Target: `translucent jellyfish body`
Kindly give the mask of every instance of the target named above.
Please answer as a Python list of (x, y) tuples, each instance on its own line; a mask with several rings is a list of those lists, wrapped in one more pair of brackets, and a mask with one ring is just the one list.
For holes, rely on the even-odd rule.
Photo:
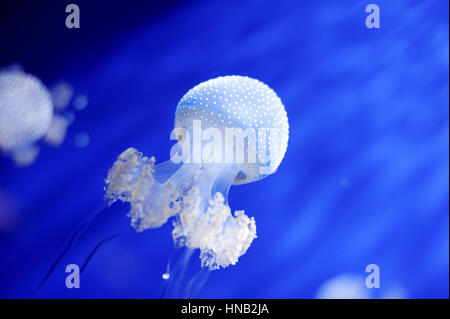
[(383, 281), (383, 284), (378, 288), (369, 288), (366, 283), (367, 279), (367, 273), (364, 275), (356, 273), (343, 273), (329, 279), (320, 285), (315, 295), (315, 299), (403, 299), (408, 298), (408, 293), (399, 283), (388, 280), (387, 282)]
[(111, 203), (117, 200), (131, 203), (129, 215), (132, 226), (138, 231), (159, 227), (173, 217), (173, 237), (176, 247), (200, 248), (201, 265), (211, 270), (234, 265), (247, 250), (256, 236), (255, 220), (240, 210), (233, 213), (228, 205), (228, 192), (231, 185), (253, 182), (275, 172), (286, 152), (288, 139), (288, 120), (283, 104), (274, 91), (258, 80), (240, 76), (225, 76), (206, 81), (194, 87), (181, 99), (176, 110), (175, 127), (170, 137), (178, 142), (172, 147), (170, 160), (156, 165), (154, 157), (146, 157), (132, 147), (122, 153), (109, 171), (106, 181), (106, 199)]
[(54, 146), (61, 144), (64, 139), (67, 127), (70, 123), (68, 114), (60, 114), (67, 106), (72, 96), (72, 88), (67, 84), (61, 82), (50, 90), (35, 76), (22, 71), (20, 67), (8, 68), (0, 70), (0, 149), (6, 154), (11, 156), (17, 165), (29, 165), (34, 161), (39, 151), (36, 142), (41, 139)]
[(39, 79), (32, 75), (21, 72), (13, 71), (5, 71), (0, 73), (0, 148), (7, 152), (23, 149), (43, 137), (50, 127), (53, 115), (53, 107), (51, 95)]

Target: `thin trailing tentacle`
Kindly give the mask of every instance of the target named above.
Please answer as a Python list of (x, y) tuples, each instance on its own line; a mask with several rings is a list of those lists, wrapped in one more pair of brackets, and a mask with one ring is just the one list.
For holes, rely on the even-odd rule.
[(173, 262), (173, 267), (170, 273), (169, 272), (170, 277), (168, 278), (166, 283), (161, 294), (161, 298), (179, 298), (180, 296), (181, 285), (182, 285), (185, 275), (185, 273), (189, 264), (194, 250), (189, 248), (182, 248), (183, 250), (182, 254)]
[(184, 299), (193, 298), (196, 296), (206, 283), (208, 281), (211, 271), (211, 270), (202, 267), (197, 273), (188, 283), (185, 289), (183, 296)]
[(173, 293), (174, 293), (173, 297), (175, 298), (179, 298), (181, 294), (180, 291), (181, 291), (181, 287), (183, 284), (186, 272), (192, 256), (194, 250), (189, 248), (186, 248), (186, 253), (182, 261), (179, 273), (175, 279), (174, 282), (174, 286)]
[(118, 232), (103, 239), (97, 242), (97, 243), (93, 249), (90, 252), (83, 263), (81, 268), (80, 269), (80, 274), (85, 270), (88, 264), (93, 257), (98, 251), (101, 246), (107, 242), (118, 237), (124, 233), (122, 232)]
[(219, 177), (215, 183), (212, 188), (211, 195), (213, 195), (218, 192), (219, 192), (223, 195), (224, 199), (224, 204), (228, 205), (228, 194), (231, 186), (236, 177), (239, 173), (240, 169), (239, 165), (235, 164), (229, 166), (229, 168), (223, 169)]
[(103, 211), (106, 207), (106, 203), (102, 203), (83, 220), (75, 229), (69, 237), (66, 242), (63, 248), (51, 265), (47, 272), (41, 280), (39, 284), (33, 292), (32, 296), (36, 295), (43, 286), (48, 280), (60, 262), (67, 254), (75, 245), (79, 239), (84, 233), (92, 223)]
[[(110, 241), (120, 236), (126, 232), (127, 231), (121, 231), (107, 237), (97, 242), (97, 243), (92, 250), (91, 250), (86, 258), (83, 263), (80, 269), (80, 275), (83, 273), (94, 256), (98, 251), (105, 243)], [(68, 295), (69, 295), (71, 290), (69, 290), (67, 294)]]

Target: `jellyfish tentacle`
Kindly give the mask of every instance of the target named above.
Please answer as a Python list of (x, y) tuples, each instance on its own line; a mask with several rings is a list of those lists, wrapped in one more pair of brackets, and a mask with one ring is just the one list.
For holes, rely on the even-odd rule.
[(163, 183), (165, 182), (184, 164), (180, 163), (174, 163), (173, 161), (169, 160), (155, 165), (154, 172), (154, 178), (156, 182)]
[[(132, 226), (139, 232), (151, 228), (157, 228), (164, 224), (169, 218), (177, 214), (181, 208), (181, 204), (180, 197), (184, 189), (188, 188), (195, 178), (197, 171), (201, 168), (197, 165), (171, 165), (169, 161), (155, 166), (155, 161), (154, 157), (150, 158), (144, 157), (136, 149), (130, 148), (121, 154), (108, 173), (106, 181), (106, 190), (105, 199), (111, 204), (117, 200), (131, 203), (131, 209), (128, 215), (131, 219)], [(173, 174), (163, 182), (158, 182), (155, 178), (157, 175), (159, 180), (165, 180), (169, 174)]]
[(212, 195), (218, 192), (222, 193), (222, 194), (224, 198), (224, 203), (228, 205), (228, 194), (231, 186), (236, 177), (239, 173), (240, 171), (240, 167), (236, 164), (231, 164), (223, 170), (220, 176), (216, 181), (216, 182), (213, 186), (212, 192), (211, 193)]
[(188, 283), (186, 286), (184, 293), (182, 298), (186, 299), (195, 297), (207, 282), (211, 273), (211, 270), (202, 267)]
[(204, 214), (203, 212), (207, 210), (211, 196), (211, 192), (218, 177), (224, 171), (224, 164), (208, 164), (201, 166), (202, 170), (197, 177), (194, 185), (187, 189), (185, 195), (182, 199), (182, 209), (173, 222), (174, 228), (172, 235), (176, 246), (185, 246), (194, 248), (198, 248), (197, 244), (200, 239), (195, 237), (202, 236), (202, 233), (192, 231), (197, 228), (202, 228), (206, 226), (205, 221), (201, 218)]
[(119, 233), (115, 233), (98, 241), (94, 247), (90, 252), (83, 263), (80, 269), (80, 274), (83, 273), (90, 261), (102, 246), (107, 242), (111, 241), (111, 240), (116, 238), (123, 234), (123, 232), (117, 232)]
[(173, 280), (173, 297), (175, 298), (179, 298), (180, 296), (181, 287), (183, 283), (187, 269), (194, 251), (194, 249), (189, 248), (185, 248), (185, 254), (180, 262), (180, 267), (179, 271), (177, 275)]
[(184, 279), (186, 271), (194, 251), (195, 250), (185, 247), (178, 247), (182, 249), (182, 253), (175, 258), (174, 257), (172, 270), (168, 271), (169, 277), (166, 281), (161, 294), (161, 298), (178, 298), (180, 294), (180, 287)]
[(167, 292), (170, 286), (171, 280), (177, 271), (177, 267), (178, 265), (177, 261), (179, 257), (178, 253), (179, 253), (182, 248), (183, 247), (175, 247), (172, 251), (170, 255), (166, 266), (166, 270), (162, 277), (164, 280), (164, 282), (161, 289), (160, 298), (165, 298), (168, 292)]
[(209, 184), (200, 182), (198, 187), (192, 187), (185, 198), (183, 208), (176, 218), (174, 224), (174, 229), (172, 233), (175, 243), (182, 244), (192, 248), (197, 248), (201, 249), (200, 258), (203, 266), (212, 270), (226, 267), (237, 262), (238, 258), (244, 254), (256, 236), (256, 228), (254, 218), (247, 217), (243, 211), (236, 211), (234, 217), (223, 195), (228, 193), (229, 184), (239, 172), (237, 167), (224, 164), (209, 164), (207, 171), (211, 171), (209, 175), (205, 175), (207, 180), (215, 176)]
[[(173, 169), (173, 175), (163, 183), (155, 182), (153, 174), (157, 168), (154, 158), (149, 159), (134, 149), (129, 149), (121, 154), (108, 175), (107, 182), (107, 193), (106, 197), (113, 201), (117, 199), (131, 203), (131, 209), (128, 215), (131, 219), (132, 226), (138, 231), (159, 227), (171, 217), (175, 216), (174, 225), (172, 236), (176, 246), (182, 246), (201, 249), (200, 258), (203, 266), (212, 270), (226, 267), (237, 262), (238, 258), (244, 254), (256, 236), (256, 228), (254, 219), (246, 216), (243, 211), (237, 211), (233, 215), (226, 199), (230, 185), (240, 171), (239, 166), (233, 163), (183, 164)], [(165, 163), (163, 167), (170, 167)]]
[[(82, 265), (80, 269), (80, 275), (83, 273), (94, 256), (98, 251), (105, 243), (110, 241), (122, 235), (126, 231), (122, 231), (113, 234), (102, 239), (98, 241), (94, 247), (89, 253), (81, 265)], [(69, 289), (67, 293), (67, 296), (69, 296), (71, 291), (71, 289)]]
[(63, 258), (68, 254), (71, 249), (75, 246), (79, 239), (85, 232), (96, 218), (103, 212), (106, 206), (103, 202), (87, 216), (75, 229), (69, 237), (58, 255), (51, 265), (50, 268), (41, 280), (39, 284), (33, 292), (32, 296), (36, 295), (38, 292), (48, 280), (53, 273), (55, 269)]

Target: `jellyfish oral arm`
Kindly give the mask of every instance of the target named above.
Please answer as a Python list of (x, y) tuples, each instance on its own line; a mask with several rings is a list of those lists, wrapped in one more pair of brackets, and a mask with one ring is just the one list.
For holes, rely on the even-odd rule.
[[(118, 200), (130, 203), (131, 207), (128, 215), (131, 219), (131, 224), (138, 232), (151, 228), (156, 228), (166, 223), (169, 218), (174, 217), (172, 235), (176, 246), (185, 246), (189, 248), (199, 248), (202, 266), (211, 270), (234, 265), (249, 247), (256, 236), (256, 227), (254, 219), (246, 216), (243, 211), (236, 211), (234, 217), (227, 202), (228, 191), (240, 168), (235, 164), (193, 164), (171, 165), (167, 163), (156, 165), (154, 158), (143, 157), (137, 150), (130, 148), (121, 154), (110, 170), (106, 182), (107, 186), (105, 198), (111, 203)], [(164, 181), (157, 181), (154, 176), (167, 176), (172, 168), (172, 175)], [(158, 174), (158, 170), (164, 170), (164, 173)]]

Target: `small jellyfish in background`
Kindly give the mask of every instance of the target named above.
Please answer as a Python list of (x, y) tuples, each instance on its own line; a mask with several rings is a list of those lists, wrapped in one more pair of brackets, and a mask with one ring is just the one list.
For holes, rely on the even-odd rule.
[[(287, 115), (280, 99), (272, 89), (258, 80), (242, 76), (223, 76), (201, 83), (186, 93), (178, 103), (175, 116), (175, 126), (170, 138), (175, 141), (168, 161), (157, 164), (154, 157), (147, 157), (132, 147), (124, 151), (110, 169), (106, 178), (105, 197), (109, 205), (119, 200), (130, 204), (129, 216), (133, 228), (138, 232), (160, 227), (171, 219), (173, 226), (172, 235), (175, 247), (164, 274), (164, 287), (161, 297), (193, 297), (205, 283), (211, 271), (236, 264), (256, 237), (255, 219), (246, 215), (243, 210), (232, 211), (228, 203), (228, 193), (231, 186), (254, 182), (274, 173), (280, 164), (286, 152), (289, 132)], [(50, 275), (56, 265), (80, 237), (82, 232), (102, 209), (101, 207), (76, 230), (42, 282), (41, 286)], [(189, 281), (185, 280), (187, 266), (196, 248), (200, 251), (200, 269)], [(108, 240), (117, 236), (109, 236), (95, 246), (94, 252)]]
[(70, 112), (64, 111), (72, 98), (73, 90), (71, 86), (63, 82), (59, 83), (50, 90), (34, 75), (24, 72), (20, 66), (14, 66), (0, 69), (0, 149), (6, 155), (11, 157), (18, 166), (27, 166), (33, 163), (39, 152), (38, 140), (42, 140), (53, 146), (59, 146), (64, 140), (67, 128), (70, 123)]
[(383, 280), (383, 284), (378, 288), (368, 288), (366, 285), (366, 277), (363, 275), (355, 273), (343, 273), (329, 279), (320, 285), (315, 296), (316, 299), (404, 299), (409, 297), (405, 289), (397, 283), (390, 280)]
[(356, 274), (348, 273), (350, 274), (345, 273), (334, 277), (324, 282), (318, 289), (315, 297), (318, 299), (370, 299), (370, 290), (365, 287), (365, 280), (364, 276)]
[(0, 73), (0, 147), (4, 152), (11, 153), (16, 163), (24, 165), (32, 163), (38, 152), (39, 148), (33, 144), (43, 137), (50, 127), (53, 115), (53, 107), (51, 95), (47, 89), (37, 77), (20, 71), (4, 71)]

